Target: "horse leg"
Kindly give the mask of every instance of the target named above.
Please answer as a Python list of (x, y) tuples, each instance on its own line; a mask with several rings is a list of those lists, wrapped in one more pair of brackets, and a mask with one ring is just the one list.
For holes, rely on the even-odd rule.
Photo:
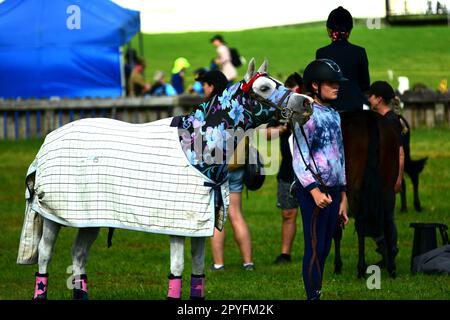
[(407, 211), (406, 193), (406, 183), (404, 177), (402, 180), (402, 187), (400, 195), (401, 199), (401, 207), (400, 211), (403, 212), (407, 212), (408, 210)]
[(73, 273), (73, 300), (88, 300), (87, 276), (85, 271), (89, 250), (93, 243), (96, 239), (99, 233), (99, 228), (80, 228), (78, 232), (77, 236), (72, 249)]
[(387, 204), (388, 211), (385, 218), (384, 231), (385, 229), (386, 259), (386, 264), (387, 270), (389, 274), (392, 278), (396, 278), (396, 271), (395, 258), (398, 252), (397, 243), (397, 231), (394, 214), (395, 210), (395, 201)]
[(205, 279), (204, 268), (205, 264), (204, 260), (205, 256), (205, 237), (192, 237), (191, 240), (192, 271), (191, 277), (190, 290), (190, 299), (197, 300), (203, 300), (205, 291), (204, 289), (205, 285)]
[(343, 234), (341, 226), (338, 224), (335, 229), (333, 236), (335, 247), (335, 255), (334, 264), (335, 270), (334, 268), (334, 273), (339, 274), (342, 272), (342, 268), (343, 264), (341, 257), (340, 246), (341, 248), (341, 242)]
[(365, 260), (365, 236), (363, 231), (358, 229), (357, 233), (358, 237), (358, 253), (359, 253), (358, 257), (357, 274), (358, 278), (365, 278), (367, 266)]
[(396, 270), (395, 257), (397, 253), (397, 249), (391, 249), (394, 245), (392, 235), (388, 234), (386, 234), (386, 244), (387, 248), (386, 253), (386, 265), (389, 276), (394, 279), (396, 278)]
[(170, 236), (170, 271), (168, 289), (167, 299), (172, 300), (172, 299), (177, 300), (181, 299), (182, 279), (182, 273), (184, 269), (184, 249), (185, 237), (177, 236)]
[(51, 260), (56, 239), (59, 232), (61, 226), (55, 222), (44, 218), (43, 231), (42, 236), (39, 243), (38, 252), (38, 258), (39, 272), (36, 273), (35, 278), (35, 290), (33, 298), (35, 300), (47, 300), (48, 278), (48, 266)]

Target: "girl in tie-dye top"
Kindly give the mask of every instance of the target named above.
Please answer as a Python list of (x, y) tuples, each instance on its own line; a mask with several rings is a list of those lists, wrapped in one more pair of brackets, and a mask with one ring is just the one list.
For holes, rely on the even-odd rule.
[[(325, 262), (330, 250), (332, 238), (339, 216), (344, 224), (348, 224), (347, 206), (344, 149), (339, 114), (330, 106), (337, 97), (340, 82), (345, 80), (337, 64), (331, 60), (325, 59), (319, 59), (312, 62), (305, 68), (304, 77), (305, 90), (314, 98), (312, 117), (303, 126), (305, 137), (297, 123), (294, 130), (293, 167), (299, 184), (296, 193), (301, 210), (304, 234), (303, 277), (307, 299), (311, 300), (320, 299), (323, 273)], [(321, 185), (322, 181), (325, 187)]]
[[(345, 171), (344, 149), (340, 123), (340, 117), (337, 111), (331, 108), (318, 104), (316, 101), (313, 105), (313, 113), (309, 121), (303, 126), (308, 145), (310, 146), (311, 155), (305, 142), (305, 138), (302, 134), (298, 124), (295, 129), (296, 138), (300, 145), (300, 151), (296, 142), (294, 143), (293, 166), (296, 175), (302, 186), (308, 191), (320, 186), (320, 182), (311, 171), (315, 173), (319, 173), (328, 190), (345, 191), (346, 182)], [(301, 152), (305, 160), (309, 167), (307, 168), (299, 152)], [(314, 162), (311, 157), (314, 157)]]

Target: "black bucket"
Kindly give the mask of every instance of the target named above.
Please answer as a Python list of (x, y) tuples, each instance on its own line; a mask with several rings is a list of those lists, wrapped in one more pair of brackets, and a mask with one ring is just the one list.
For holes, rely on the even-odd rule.
[(411, 261), (411, 271), (413, 271), (413, 261), (415, 257), (425, 253), (431, 250), (438, 248), (438, 245), (436, 229), (439, 229), (442, 239), (442, 245), (449, 244), (449, 240), (447, 232), (448, 228), (445, 224), (437, 223), (410, 223), (410, 227), (414, 229), (414, 236), (412, 252)]

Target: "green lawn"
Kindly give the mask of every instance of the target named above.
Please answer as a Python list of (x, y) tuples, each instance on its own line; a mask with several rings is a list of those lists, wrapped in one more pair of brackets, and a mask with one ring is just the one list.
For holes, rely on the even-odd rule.
[[(412, 132), (412, 158), (430, 156), (429, 160), (421, 177), (421, 199), (425, 210), (421, 213), (412, 212), (412, 194), (408, 193), (409, 213), (397, 213), (400, 251), (397, 260), (398, 278), (392, 281), (383, 270), (380, 290), (368, 290), (365, 281), (356, 278), (357, 241), (352, 220), (345, 231), (342, 247), (344, 265), (343, 274), (335, 276), (332, 272), (333, 251), (327, 261), (323, 292), (323, 299), (450, 299), (450, 278), (446, 276), (411, 275), (409, 270), (413, 235), (409, 222), (443, 222), (450, 226), (450, 202), (445, 198), (450, 189), (450, 130), (440, 129), (418, 129)], [(227, 271), (222, 273), (213, 273), (207, 270), (206, 294), (208, 299), (305, 299), (301, 275), (301, 264), (303, 237), (300, 218), (298, 222), (299, 228), (293, 251), (293, 264), (286, 266), (276, 266), (272, 264), (279, 250), (281, 216), (275, 206), (276, 196), (276, 182), (274, 176), (269, 176), (261, 190), (249, 193), (249, 199), (244, 198), (244, 213), (251, 230), (256, 268), (256, 272), (244, 272), (240, 267), (240, 254), (232, 238), (232, 230), (227, 222), (228, 235), (225, 255)], [(90, 285), (90, 298), (95, 299), (164, 299), (167, 288), (167, 277), (169, 270), (169, 244), (167, 236), (120, 230), (116, 230), (112, 248), (107, 249), (106, 242), (107, 229), (102, 229), (99, 239), (94, 243), (87, 269)], [(30, 299), (33, 293), (35, 266), (20, 266), (15, 263), (24, 210), (24, 177), (28, 166), (39, 148), (41, 141), (0, 141), (0, 211), (2, 218), (0, 232), (0, 299)], [(71, 299), (71, 292), (66, 287), (67, 267), (71, 265), (70, 251), (75, 235), (75, 229), (64, 228), (59, 236), (50, 270), (50, 299)], [(188, 284), (190, 270), (189, 241), (187, 241), (184, 293), (183, 297), (188, 298)], [(367, 260), (369, 264), (378, 261), (372, 241), (367, 239), (368, 247)], [(209, 241), (206, 252), (206, 265), (211, 263)], [(409, 180), (407, 189), (412, 190)]]
[[(332, 270), (333, 251), (328, 260), (324, 282), (323, 299), (450, 299), (450, 278), (446, 276), (433, 276), (411, 275), (409, 270), (413, 235), (409, 222), (443, 222), (450, 226), (450, 204), (445, 197), (450, 189), (450, 129), (418, 129), (412, 132), (412, 158), (430, 156), (421, 178), (421, 199), (425, 210), (421, 213), (412, 212), (412, 193), (408, 193), (409, 213), (397, 213), (400, 251), (397, 260), (398, 278), (391, 281), (383, 271), (381, 290), (368, 290), (364, 281), (356, 278), (357, 241), (352, 221), (345, 231), (342, 247), (344, 266), (343, 275), (333, 275)], [(276, 181), (274, 176), (268, 176), (262, 190), (249, 193), (249, 198), (244, 200), (244, 213), (251, 229), (255, 261), (257, 270), (251, 273), (241, 271), (239, 250), (233, 240), (229, 222), (226, 255), (227, 271), (222, 273), (207, 272), (206, 294), (208, 299), (305, 299), (303, 285), (301, 280), (302, 230), (300, 221), (293, 254), (294, 261), (291, 265), (279, 267), (272, 264), (279, 250), (281, 215), (276, 207)], [(164, 299), (167, 288), (167, 276), (169, 272), (169, 242), (167, 236), (157, 235), (121, 230), (116, 230), (112, 248), (106, 249), (106, 228), (93, 246), (88, 266), (91, 299)], [(392, 68), (395, 77), (408, 75), (411, 84), (421, 82), (435, 89), (442, 78), (449, 78), (450, 62), (450, 35), (448, 26), (383, 28), (379, 30), (370, 30), (359, 24), (353, 30), (350, 41), (366, 48), (369, 57), (371, 80), (387, 79), (387, 70)], [(0, 252), (0, 299), (30, 299), (33, 292), (35, 266), (19, 266), (15, 263), (24, 210), (24, 176), (41, 143), (37, 140), (25, 141), (0, 141)], [(222, 33), (231, 46), (236, 47), (248, 59), (255, 56), (258, 64), (265, 58), (269, 59), (269, 73), (283, 81), (292, 71), (300, 71), (314, 58), (315, 50), (329, 42), (323, 22), (296, 26)], [(145, 57), (148, 65), (146, 77), (150, 80), (155, 69), (170, 72), (173, 61), (180, 56), (188, 58), (192, 65), (191, 70), (207, 65), (216, 53), (209, 40), (214, 33), (210, 32), (144, 35)], [(50, 299), (71, 299), (71, 293), (66, 287), (67, 267), (71, 265), (70, 251), (75, 235), (75, 229), (66, 228), (61, 231), (55, 250), (55, 255), (50, 268)], [(190, 271), (190, 256), (186, 254), (184, 297), (188, 296), (188, 279)], [(374, 244), (368, 240), (368, 263), (376, 262), (379, 257), (374, 251)], [(206, 254), (207, 266), (212, 261), (208, 242)], [(192, 82), (193, 74), (189, 72), (187, 82)], [(242, 77), (246, 67), (241, 67), (239, 71)], [(407, 187), (411, 191), (411, 184), (407, 180)], [(186, 252), (191, 248), (187, 240)]]
[[(394, 74), (393, 86), (398, 87), (397, 76), (404, 76), (409, 77), (411, 87), (414, 83), (423, 83), (433, 89), (437, 89), (440, 80), (445, 78), (450, 82), (450, 34), (448, 26), (396, 27), (383, 26), (379, 29), (368, 29), (364, 23), (357, 23), (354, 28), (350, 37), (350, 42), (365, 47), (368, 55), (371, 81), (380, 80), (388, 80), (388, 70), (392, 70)], [(240, 53), (248, 59), (254, 57), (259, 65), (265, 57), (270, 61), (269, 73), (283, 81), (291, 73), (295, 71), (302, 71), (308, 63), (314, 59), (316, 50), (330, 42), (325, 29), (325, 23), (313, 23), (294, 26), (259, 29), (234, 32), (222, 32), (223, 36), (230, 46), (238, 48)], [(192, 71), (199, 67), (208, 66), (215, 53), (215, 49), (208, 40), (216, 33), (212, 32), (193, 32), (191, 33), (163, 34), (150, 34), (144, 35), (144, 55), (147, 61), (146, 77), (151, 81), (154, 71), (160, 69), (169, 74), (174, 60), (180, 56), (186, 57), (192, 64), (188, 75), (187, 84), (191, 83), (193, 78)], [(239, 71), (241, 78), (246, 71), (246, 67), (241, 67)], [(136, 38), (132, 45), (138, 48)]]

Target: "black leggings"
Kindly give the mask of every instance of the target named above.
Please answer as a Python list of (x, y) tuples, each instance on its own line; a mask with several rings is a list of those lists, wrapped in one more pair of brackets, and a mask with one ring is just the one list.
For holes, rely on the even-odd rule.
[(330, 250), (332, 241), (332, 237), (334, 233), (339, 213), (340, 197), (340, 192), (336, 191), (328, 192), (332, 199), (332, 203), (324, 209), (320, 209), (317, 216), (313, 215), (317, 206), (311, 194), (312, 193), (301, 187), (297, 193), (303, 222), (304, 236), (303, 278), (307, 297), (308, 300), (320, 298), (320, 292), (322, 285), (322, 280), (325, 262)]

